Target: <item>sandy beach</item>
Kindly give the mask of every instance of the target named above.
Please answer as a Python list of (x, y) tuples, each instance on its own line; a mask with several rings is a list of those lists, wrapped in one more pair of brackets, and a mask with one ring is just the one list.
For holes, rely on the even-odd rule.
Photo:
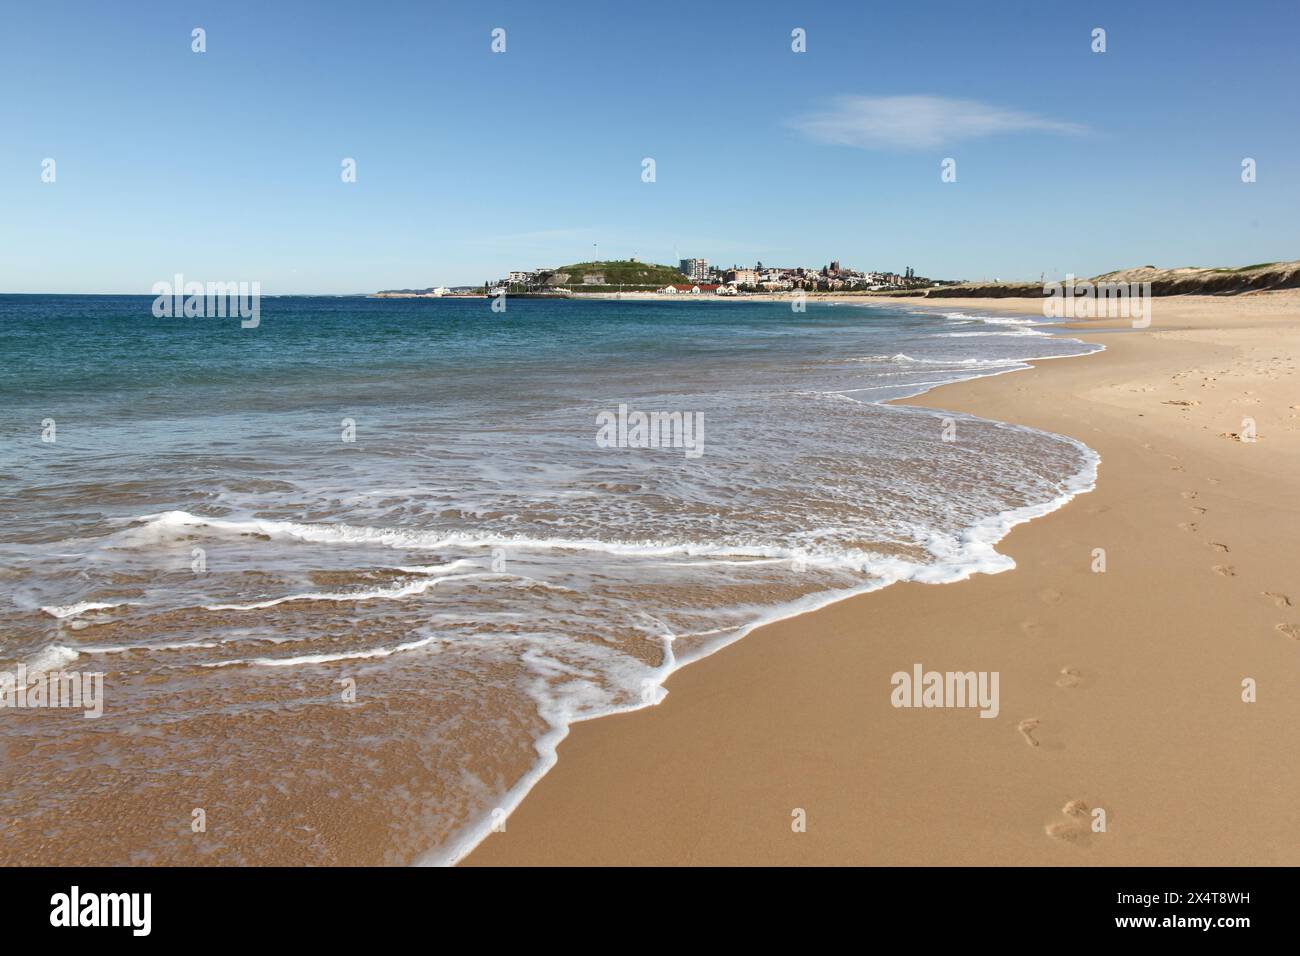
[[(1045, 518), (1018, 526), (999, 546), (1018, 567), (945, 585), (901, 584), (770, 625), (670, 677), (667, 699), (651, 709), (580, 723), (559, 747), (559, 761), (510, 816), (505, 832), (490, 835), (464, 862), (470, 864), (1300, 865), (1293, 730), (1300, 721), (1300, 567), (1295, 550), (1300, 521), (1300, 381), (1300, 292), (1270, 292), (1231, 297), (1157, 298), (1150, 329), (1133, 330), (1127, 321), (1092, 321), (1079, 337), (1107, 346), (1101, 354), (1038, 363), (1029, 371), (944, 386), (910, 402), (1031, 426), (1078, 438), (1102, 455), (1098, 487)], [(891, 705), (891, 675), (917, 665), (936, 670), (998, 671), (1001, 711), (991, 720), (968, 709), (897, 709)], [(1041, 301), (961, 299), (952, 307), (1041, 314)], [(1257, 700), (1243, 701), (1243, 682), (1254, 682)]]

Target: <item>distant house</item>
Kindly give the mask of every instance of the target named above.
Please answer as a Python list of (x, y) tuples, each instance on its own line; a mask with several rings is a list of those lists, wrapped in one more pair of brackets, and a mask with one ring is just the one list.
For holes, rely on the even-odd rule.
[(688, 293), (697, 295), (706, 292), (715, 292), (718, 288), (718, 284), (700, 283), (692, 284), (674, 284), (670, 287), (676, 292)]

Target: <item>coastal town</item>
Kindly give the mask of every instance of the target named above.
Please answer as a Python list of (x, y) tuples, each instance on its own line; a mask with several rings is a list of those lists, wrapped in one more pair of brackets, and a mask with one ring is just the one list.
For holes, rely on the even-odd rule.
[[(783, 267), (765, 266), (760, 260), (752, 268), (732, 264), (730, 268), (717, 267), (704, 258), (688, 258), (679, 260), (678, 270), (682, 281), (669, 282), (654, 290), (661, 293), (736, 295), (752, 292), (769, 293), (802, 290), (807, 292), (870, 291), (885, 291), (932, 286), (932, 280), (916, 275), (909, 265), (902, 274), (891, 272), (859, 271), (843, 267), (838, 260), (821, 267)], [(596, 270), (579, 276), (553, 269), (536, 269), (529, 271), (513, 271), (491, 287), (498, 290), (540, 292), (572, 286), (607, 286), (612, 284), (604, 271)]]
[(380, 297), (500, 296), (561, 297), (578, 294), (608, 295), (614, 293), (733, 296), (790, 293), (895, 292), (956, 284), (920, 276), (909, 266), (900, 273), (889, 271), (863, 271), (845, 267), (837, 259), (824, 266), (777, 267), (758, 262), (751, 266), (720, 267), (703, 258), (682, 258), (676, 267), (629, 259), (623, 260), (582, 262), (558, 267), (543, 267), (508, 272), (504, 277), (487, 280), (481, 286), (441, 287), (381, 291)]

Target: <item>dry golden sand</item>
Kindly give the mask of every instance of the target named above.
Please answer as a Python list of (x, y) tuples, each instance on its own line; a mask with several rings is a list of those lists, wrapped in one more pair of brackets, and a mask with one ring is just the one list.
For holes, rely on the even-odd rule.
[[(1300, 715), (1300, 375), (1300, 292), (1157, 299), (1151, 329), (1080, 336), (1108, 346), (1100, 355), (1039, 363), (1031, 371), (947, 386), (914, 401), (1077, 436), (1103, 456), (1098, 487), (1052, 515), (1017, 528), (999, 546), (1017, 561), (1016, 571), (945, 585), (902, 584), (772, 625), (671, 677), (667, 701), (654, 708), (579, 724), (559, 749), (559, 762), (509, 818), (506, 832), (492, 835), (465, 861), (471, 864), (1300, 864), (1300, 764), (1294, 759)], [(1000, 671), (1001, 713), (982, 720), (971, 710), (901, 710), (890, 707), (890, 675), (917, 662), (929, 669)], [(953, 308), (1037, 312), (1042, 304), (1023, 300), (953, 300)], [(1257, 422), (1258, 442), (1240, 442), (1245, 416)], [(1106, 810), (1107, 832), (1091, 832), (1092, 808)], [(1258, 681), (1258, 702), (1242, 702), (1244, 678)], [(806, 810), (807, 832), (791, 832), (793, 809)], [(1095, 548), (1106, 549), (1106, 573), (1091, 571)]]

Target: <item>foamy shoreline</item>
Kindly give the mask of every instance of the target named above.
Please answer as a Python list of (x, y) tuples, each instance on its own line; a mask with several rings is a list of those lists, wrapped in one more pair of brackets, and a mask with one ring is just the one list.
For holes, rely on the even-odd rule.
[[(1151, 332), (1105, 337), (1108, 351), (1093, 362), (1057, 362), (991, 383), (968, 379), (907, 400), (907, 404), (964, 411), (1081, 438), (1103, 455), (1106, 475), (1093, 493), (1008, 535), (1001, 549), (1018, 562), (1016, 574), (979, 576), (935, 590), (907, 582), (754, 630), (749, 639), (673, 675), (664, 705), (574, 728), (555, 767), (516, 810), (506, 834), (495, 834), (466, 859), (469, 864), (649, 863), (1148, 864), (1296, 863), (1295, 840), (1277, 839), (1297, 773), (1276, 763), (1300, 714), (1296, 696), (1271, 681), (1267, 703), (1242, 702), (1240, 681), (1294, 668), (1297, 628), (1285, 554), (1297, 528), (1295, 494), (1286, 483), (1299, 458), (1294, 397), (1286, 398), (1300, 347), (1300, 296), (1264, 292), (1238, 298), (1158, 300)], [(887, 674), (914, 661), (1002, 672), (1004, 709), (998, 721), (970, 721), (943, 712), (901, 715), (884, 699)], [(1111, 828), (1094, 836), (1062, 807), (1104, 808)], [(962, 300), (951, 307), (1034, 312), (1042, 303)], [(1243, 407), (1261, 416), (1259, 443), (1235, 440)], [(1111, 557), (1108, 573), (1092, 573), (1089, 556), (1101, 545)], [(808, 832), (791, 834), (791, 807), (807, 809)], [(1278, 785), (1244, 791), (1233, 782), (1268, 777)]]
[[(843, 601), (869, 594), (906, 581), (930, 584), (951, 584), (979, 574), (996, 574), (1015, 569), (1015, 563), (996, 551), (997, 544), (1019, 525), (1049, 515), (1095, 487), (1101, 457), (1083, 443), (1063, 435), (1052, 436), (1076, 445), (1088, 455), (1084, 469), (1066, 481), (1067, 491), (1051, 501), (990, 516), (967, 531), (967, 539), (987, 557), (984, 563), (973, 561), (955, 569), (942, 566), (916, 569), (914, 573), (845, 590), (810, 594), (757, 619), (699, 653), (667, 661), (655, 703), (619, 708), (574, 719), (565, 727), (557, 728), (539, 742), (541, 760), (536, 767), (507, 793), (499, 809), (508, 818), (542, 779), (558, 765), (558, 746), (569, 737), (574, 726), (619, 714), (630, 714), (660, 705), (668, 695), (661, 685), (687, 665), (704, 660), (733, 645), (760, 628), (808, 615)], [(906, 405), (938, 388), (1028, 370), (1032, 363), (1057, 358), (1081, 358), (1104, 350), (1017, 360), (1011, 368), (1002, 368), (1007, 362), (994, 363), (998, 369), (982, 369), (954, 382), (922, 383), (902, 396), (881, 400), (881, 404)], [(488, 817), (467, 825), (456, 840), (419, 860), (417, 865), (455, 865), (466, 858), (492, 834), (494, 821)], [(864, 302), (861, 297), (820, 296), (821, 302), (831, 298), (865, 306), (914, 304), (897, 301)], [(940, 319), (952, 314), (948, 305), (926, 307), (918, 301), (919, 310)], [(781, 301), (790, 296), (766, 295), (750, 297), (756, 300)], [(1069, 329), (1061, 329), (1060, 336), (1070, 341), (1078, 341)], [(1013, 312), (1007, 312), (1008, 318), (1020, 318)], [(1061, 325), (1044, 319), (1044, 325)], [(657, 297), (670, 300), (677, 297), (665, 295)], [(998, 310), (978, 307), (981, 312)], [(1008, 427), (1023, 427), (1007, 422)]]

